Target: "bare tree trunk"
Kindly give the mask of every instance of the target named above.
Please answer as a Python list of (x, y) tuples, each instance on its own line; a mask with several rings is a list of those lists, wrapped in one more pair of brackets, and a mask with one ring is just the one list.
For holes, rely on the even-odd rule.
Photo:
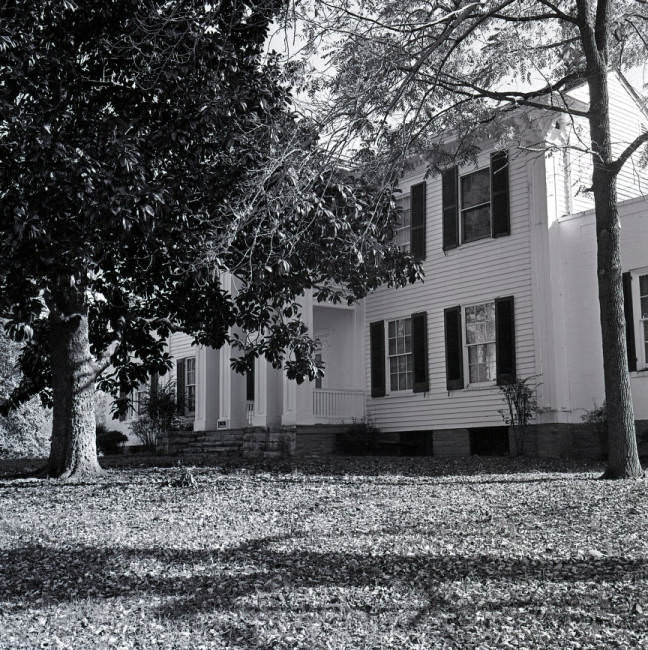
[(83, 309), (67, 317), (51, 316), (50, 350), (52, 370), (53, 398), (53, 419), (51, 448), (47, 470), (48, 475), (64, 479), (95, 475), (102, 471), (97, 459), (94, 394), (95, 370), (89, 344), (87, 310)]
[(620, 250), (620, 226), (617, 206), (616, 183), (616, 171), (613, 167), (610, 133), (607, 70), (601, 66), (589, 79), (590, 97), (590, 127), (594, 160), (593, 189), (595, 204), (597, 239), (597, 267), (602, 338), (608, 429), (608, 467), (603, 477), (608, 478), (629, 478), (642, 476), (637, 447), (633, 404), (629, 378)]

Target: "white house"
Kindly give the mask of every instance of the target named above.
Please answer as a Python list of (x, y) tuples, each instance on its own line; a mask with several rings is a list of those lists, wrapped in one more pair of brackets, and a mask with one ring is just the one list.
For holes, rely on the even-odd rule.
[[(592, 453), (579, 425), (584, 412), (604, 402), (603, 368), (596, 282), (596, 236), (590, 195), (581, 190), (591, 180), (589, 156), (562, 146), (587, 137), (586, 124), (576, 123), (577, 133), (568, 118), (557, 114), (531, 122), (528, 144), (544, 141), (558, 145), (554, 150), (532, 146), (500, 151), (486, 144), (476, 166), (447, 169), (441, 176), (426, 178), (422, 167), (400, 180), (403, 225), (397, 240), (424, 261), (425, 282), (398, 289), (380, 288), (355, 307), (313, 303), (311, 295), (303, 296), (304, 313), (313, 333), (319, 340), (327, 374), (322, 380), (298, 385), (259, 358), (252, 376), (246, 378), (230, 371), (230, 347), (215, 350), (192, 346), (189, 337), (178, 333), (169, 339), (169, 351), (175, 358), (179, 395), (195, 432), (221, 432), (203, 438), (235, 440), (254, 426), (256, 433), (291, 428), (298, 450), (331, 451), (335, 432), (355, 421), (370, 421), (385, 437), (410, 443), (422, 452), (445, 456), (506, 450), (507, 441), (500, 411), (504, 406), (497, 383), (512, 376), (537, 378), (540, 412), (536, 420), (535, 452), (549, 455)], [(618, 180), (622, 233), (622, 254), (633, 400), (641, 431), (648, 425), (648, 201), (644, 197), (646, 180), (634, 161), (625, 165)], [(648, 119), (624, 79), (611, 75), (612, 139), (619, 151), (645, 129)], [(580, 88), (571, 93), (577, 101), (588, 101)]]

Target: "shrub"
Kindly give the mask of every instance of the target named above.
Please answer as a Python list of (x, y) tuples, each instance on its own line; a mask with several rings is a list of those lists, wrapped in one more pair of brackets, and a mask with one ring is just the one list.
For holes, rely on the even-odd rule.
[(177, 408), (176, 401), (176, 390), (174, 382), (168, 382), (158, 386), (156, 391), (147, 393), (142, 397), (144, 401), (138, 405), (140, 414), (130, 425), (131, 431), (140, 441), (148, 451), (157, 452), (162, 438), (175, 426)]
[(96, 437), (97, 449), (104, 454), (111, 455), (123, 453), (123, 445), (129, 438), (123, 433), (117, 430), (106, 430), (105, 426), (101, 425), (97, 425), (96, 432)]
[(513, 383), (499, 385), (506, 408), (498, 410), (505, 424), (513, 428), (513, 432), (515, 449), (513, 451), (514, 455), (521, 455), (524, 451), (524, 444), (529, 422), (537, 415), (538, 408), (536, 396), (537, 392), (537, 384), (532, 383), (535, 377), (517, 378)]
[(605, 401), (599, 406), (595, 405), (592, 409), (587, 411), (581, 416), (581, 420), (586, 424), (590, 425), (594, 433), (597, 435), (601, 449), (602, 459), (607, 458), (608, 440), (607, 413), (606, 403)]
[(369, 422), (353, 422), (346, 431), (337, 435), (336, 439), (337, 449), (338, 453), (345, 455), (365, 455), (375, 453), (377, 444), (378, 429)]
[[(6, 417), (0, 416), (0, 456), (9, 457), (42, 457), (48, 455), (51, 430), (51, 410), (42, 405), (39, 398), (34, 397), (9, 413)], [(2, 322), (0, 322), (0, 404), (7, 399), (15, 387), (19, 384), (21, 377), (18, 367), (18, 359), (21, 349), (21, 345), (9, 339), (4, 332)]]

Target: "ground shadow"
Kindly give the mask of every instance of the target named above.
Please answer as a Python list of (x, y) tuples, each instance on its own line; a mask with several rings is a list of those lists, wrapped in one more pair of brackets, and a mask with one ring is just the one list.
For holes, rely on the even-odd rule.
[[(161, 548), (142, 549), (125, 546), (102, 548), (90, 546), (66, 549), (35, 545), (0, 551), (0, 595), (5, 607), (16, 610), (32, 607), (35, 600), (46, 605), (86, 598), (154, 597), (163, 599), (154, 613), (166, 618), (175, 619), (213, 611), (254, 608), (253, 599), (238, 600), (261, 592), (271, 595), (284, 589), (328, 587), (368, 587), (401, 585), (403, 589), (417, 588), (428, 603), (411, 617), (408, 624), (415, 627), (426, 617), (439, 612), (462, 617), (472, 614), (478, 606), (459, 605), (446, 597), (445, 584), (465, 580), (528, 586), (528, 592), (519, 602), (486, 597), (478, 608), (495, 612), (505, 608), (562, 608), (569, 603), (569, 590), (562, 590), (548, 603), (545, 590), (541, 597), (534, 594), (533, 583), (572, 583), (585, 581), (593, 586), (588, 591), (597, 608), (613, 608), (612, 602), (602, 603), (600, 593), (594, 588), (597, 584), (616, 585), (642, 584), (648, 577), (648, 560), (607, 557), (562, 560), (497, 557), (485, 554), (476, 556), (430, 554), (413, 556), (396, 554), (374, 557), (367, 554), (302, 550), (282, 551), (279, 546), (290, 537), (285, 535), (252, 540), (229, 549), (202, 550)], [(271, 601), (278, 610), (286, 606), (279, 599)], [(583, 591), (579, 590), (579, 607), (584, 608)]]

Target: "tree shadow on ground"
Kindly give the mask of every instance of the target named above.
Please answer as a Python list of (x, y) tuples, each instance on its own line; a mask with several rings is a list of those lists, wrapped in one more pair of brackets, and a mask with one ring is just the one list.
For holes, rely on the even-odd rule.
[[(589, 606), (613, 612), (612, 600), (603, 600), (601, 590), (622, 585), (625, 590), (634, 584), (640, 591), (648, 576), (648, 560), (607, 557), (579, 559), (538, 559), (499, 557), (484, 554), (475, 556), (427, 554), (416, 555), (388, 554), (377, 556), (362, 553), (320, 552), (305, 549), (281, 550), (281, 545), (293, 539), (289, 534), (251, 540), (232, 548), (204, 550), (163, 548), (142, 549), (125, 546), (105, 548), (89, 546), (68, 549), (34, 545), (0, 551), (0, 593), (5, 608), (16, 611), (39, 605), (57, 604), (80, 599), (132, 597), (163, 599), (152, 613), (168, 619), (176, 619), (223, 610), (230, 611), (255, 609), (253, 596), (263, 593), (270, 603), (263, 606), (264, 612), (275, 607), (279, 610), (292, 606), (274, 595), (302, 589), (388, 587), (417, 592), (427, 603), (410, 617), (408, 625), (415, 627), (427, 617), (441, 613), (461, 618), (475, 615), (476, 611), (532, 610), (543, 608), (563, 612), (568, 604), (577, 604), (581, 611)], [(462, 581), (476, 582), (484, 586), (482, 603), (457, 603), (447, 596), (446, 585)], [(584, 598), (582, 589), (578, 591), (578, 603), (570, 603), (569, 584), (590, 583)], [(567, 585), (548, 599), (546, 588), (539, 596), (536, 592), (539, 583)], [(486, 584), (501, 586), (493, 592)], [(502, 598), (502, 588), (509, 594), (509, 598)], [(648, 630), (646, 619), (639, 623)]]

